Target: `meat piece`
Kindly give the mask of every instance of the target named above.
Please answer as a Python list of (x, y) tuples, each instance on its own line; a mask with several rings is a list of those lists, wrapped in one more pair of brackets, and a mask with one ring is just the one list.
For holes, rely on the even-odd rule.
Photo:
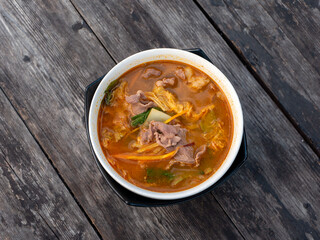
[(163, 79), (158, 81), (154, 84), (156, 84), (156, 86), (160, 87), (164, 87), (173, 86), (175, 83), (175, 78), (173, 77), (171, 78), (163, 78)]
[(205, 145), (203, 145), (198, 148), (197, 149), (195, 152), (195, 159), (196, 165), (194, 166), (198, 167), (200, 163), (200, 160), (205, 152), (206, 152), (207, 148), (207, 146)]
[(160, 145), (166, 148), (173, 146), (176, 146), (177, 144), (181, 139), (180, 137), (175, 135), (171, 136), (166, 135), (161, 133), (156, 132), (155, 134), (156, 142)]
[(169, 148), (175, 146), (181, 141), (181, 137), (182, 133), (181, 132), (182, 130), (179, 125), (170, 125), (160, 122), (153, 122), (153, 128), (156, 129), (155, 134), (154, 132), (155, 138), (157, 143), (165, 148)]
[(155, 140), (159, 145), (163, 147), (168, 149), (168, 148), (176, 146), (181, 140), (181, 136), (182, 136), (186, 135), (182, 132), (186, 131), (185, 129), (181, 129), (180, 125), (171, 125), (156, 121), (151, 121), (149, 125), (149, 128), (147, 129), (142, 130), (140, 134), (139, 140), (141, 144), (146, 144), (151, 142)]
[(185, 80), (186, 78), (184, 70), (182, 68), (178, 68), (175, 72), (175, 75), (181, 79), (181, 80)]
[(128, 96), (126, 96), (126, 101), (131, 104), (134, 103), (139, 102), (143, 102), (144, 104), (146, 100), (147, 101), (146, 97), (143, 92), (144, 91), (138, 90), (136, 94)]
[[(167, 149), (168, 152), (173, 151), (176, 147), (186, 145), (187, 143), (186, 138), (186, 134), (187, 130), (183, 128), (179, 125), (171, 125), (160, 122), (155, 121), (151, 121), (148, 129), (141, 130), (139, 138), (140, 144), (147, 144), (155, 140), (158, 144)], [(169, 166), (170, 166), (176, 163), (185, 164), (195, 164), (196, 162), (193, 155), (193, 149), (190, 145), (186, 147), (181, 147), (177, 153), (171, 161), (170, 160)]]
[(158, 77), (160, 76), (162, 72), (159, 70), (155, 68), (151, 67), (149, 68), (147, 68), (143, 74), (142, 77), (146, 79), (152, 77)]
[(149, 128), (145, 129), (142, 129), (140, 132), (138, 139), (140, 145), (144, 145), (149, 143), (153, 141), (154, 139), (154, 134), (156, 130), (151, 123), (150, 121)]
[(193, 152), (194, 152), (192, 147), (190, 146), (186, 147), (184, 147), (180, 148), (176, 155), (174, 157), (174, 162), (172, 163), (176, 163), (177, 162), (181, 164), (194, 164), (195, 162), (195, 160), (193, 156)]
[(156, 107), (157, 105), (153, 102), (148, 100), (144, 94), (141, 90), (138, 90), (136, 94), (130, 96), (126, 96), (126, 100), (130, 105), (131, 103), (131, 111), (133, 115), (136, 115), (146, 111), (148, 109), (152, 107)]

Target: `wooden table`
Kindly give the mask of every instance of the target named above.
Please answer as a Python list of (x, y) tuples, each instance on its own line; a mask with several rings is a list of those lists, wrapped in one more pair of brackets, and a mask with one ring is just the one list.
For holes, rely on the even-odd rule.
[[(170, 0), (139, 1), (37, 0), (0, 0), (0, 133), (1, 138), (0, 151), (0, 239), (243, 239), (320, 239), (320, 37), (320, 20), (319, 1), (287, 0), (268, 1), (252, 0), (243, 1), (227, 0), (174, 1)], [(249, 157), (245, 165), (230, 179), (212, 192), (192, 201), (166, 207), (142, 208), (131, 207), (123, 203), (110, 188), (98, 170), (90, 151), (84, 125), (84, 90), (87, 85), (104, 74), (125, 57), (142, 50), (160, 47), (189, 48), (200, 47), (233, 84), (240, 97), (243, 107), (248, 140)]]

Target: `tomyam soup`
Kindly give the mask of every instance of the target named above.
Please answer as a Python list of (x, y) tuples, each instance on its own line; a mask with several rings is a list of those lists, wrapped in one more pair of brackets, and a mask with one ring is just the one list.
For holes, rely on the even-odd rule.
[(201, 183), (207, 179), (218, 170), (227, 155), (232, 142), (233, 124), (231, 109), (225, 95), (214, 81), (209, 76), (192, 66), (183, 63), (171, 61), (155, 61), (142, 64), (131, 69), (109, 84), (99, 110), (98, 125), (99, 142), (104, 153), (111, 166), (125, 179), (136, 186), (149, 190), (159, 192), (174, 192), (189, 189)]

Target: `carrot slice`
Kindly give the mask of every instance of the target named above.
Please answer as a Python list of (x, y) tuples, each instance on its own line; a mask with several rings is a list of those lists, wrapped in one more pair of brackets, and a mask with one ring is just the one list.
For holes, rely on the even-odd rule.
[(184, 111), (183, 111), (171, 117), (165, 121), (163, 122), (166, 124), (170, 122), (180, 116), (186, 113), (188, 111), (186, 110)]
[(132, 134), (140, 129), (140, 127), (138, 127), (134, 129), (125, 135), (124, 138), (126, 138)]
[(130, 135), (135, 132), (139, 130), (141, 128), (139, 127), (132, 130), (132, 131), (127, 134)]
[(146, 152), (144, 151), (150, 150), (157, 147), (158, 146), (160, 145), (158, 143), (154, 143), (152, 144), (151, 144), (137, 150), (136, 152), (139, 153)]

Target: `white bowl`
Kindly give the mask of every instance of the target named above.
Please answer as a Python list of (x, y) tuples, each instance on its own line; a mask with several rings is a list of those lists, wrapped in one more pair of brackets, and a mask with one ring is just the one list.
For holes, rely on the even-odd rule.
[[(239, 150), (243, 134), (243, 119), (242, 110), (238, 96), (232, 85), (222, 72), (211, 63), (198, 55), (183, 50), (164, 48), (143, 51), (135, 54), (123, 60), (111, 69), (102, 80), (97, 88), (90, 106), (89, 117), (89, 132), (90, 138), (95, 154), (103, 167), (111, 177), (124, 187), (133, 192), (142, 196), (155, 199), (166, 200), (180, 199), (194, 195), (206, 189), (218, 181), (227, 171), (232, 164)], [(185, 63), (193, 66), (210, 76), (220, 87), (228, 99), (232, 112), (234, 127), (233, 137), (231, 146), (226, 158), (218, 170), (209, 178), (200, 184), (186, 190), (168, 193), (151, 191), (136, 186), (126, 180), (114, 170), (106, 158), (99, 143), (97, 127), (98, 114), (101, 102), (104, 97), (104, 92), (110, 82), (118, 78), (130, 69), (141, 64), (158, 60), (171, 60)]]

